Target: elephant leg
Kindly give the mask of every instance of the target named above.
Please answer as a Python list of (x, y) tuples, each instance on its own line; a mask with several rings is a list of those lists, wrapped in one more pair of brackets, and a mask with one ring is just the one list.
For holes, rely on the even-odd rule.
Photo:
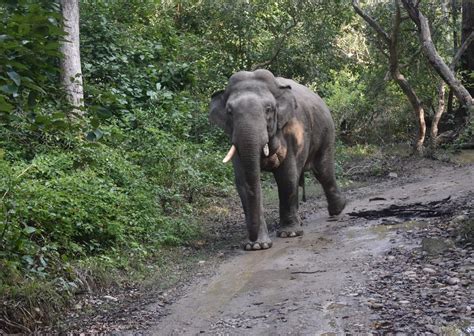
[(303, 231), (301, 227), (301, 221), (298, 214), (298, 206), (299, 200), (298, 196), (299, 176), (295, 161), (287, 159), (274, 173), (275, 178), (278, 186), (280, 217), (280, 227), (277, 232), (277, 236), (282, 238), (299, 236), (303, 235)]
[(306, 202), (307, 201), (306, 196), (305, 183), (305, 179), (304, 170), (301, 174), (299, 182), (299, 186), (302, 187), (302, 202)]
[(336, 183), (334, 163), (334, 156), (333, 149), (326, 149), (321, 155), (314, 160), (313, 165), (313, 173), (322, 186), (328, 203), (328, 211), (330, 216), (336, 216), (340, 214), (346, 205), (346, 200), (340, 191)]
[[(272, 242), (269, 236), (267, 226), (263, 214), (263, 206), (261, 200), (255, 198), (257, 193), (260, 193), (260, 190), (256, 193), (255, 190), (251, 190), (249, 184), (246, 180), (243, 170), (238, 158), (233, 159), (234, 164), (235, 182), (238, 193), (239, 194), (244, 212), (246, 224), (248, 232), (248, 240), (242, 244), (245, 250), (260, 250), (272, 247)], [(257, 187), (260, 188), (259, 184)]]

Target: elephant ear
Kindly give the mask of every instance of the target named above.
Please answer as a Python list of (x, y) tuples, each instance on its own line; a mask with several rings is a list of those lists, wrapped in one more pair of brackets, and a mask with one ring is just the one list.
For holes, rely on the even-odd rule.
[(228, 118), (225, 107), (226, 103), (225, 92), (223, 89), (214, 93), (211, 97), (211, 101), (209, 109), (210, 109), (209, 116), (209, 120), (224, 130), (227, 134), (231, 134), (231, 129), (228, 120)]
[(281, 85), (281, 83), (278, 87), (278, 91), (275, 96), (277, 103), (277, 123), (278, 129), (282, 129), (287, 122), (295, 115), (295, 111), (297, 107), (297, 103), (292, 91), (291, 85)]

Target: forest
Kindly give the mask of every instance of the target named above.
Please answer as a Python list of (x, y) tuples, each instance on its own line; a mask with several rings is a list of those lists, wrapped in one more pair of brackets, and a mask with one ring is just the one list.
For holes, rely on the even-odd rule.
[[(0, 6), (0, 332), (30, 332), (55, 321), (73, 303), (78, 292), (98, 292), (140, 281), (166, 268), (171, 256), (184, 247), (195, 246), (209, 234), (203, 223), (210, 207), (235, 197), (232, 166), (220, 163), (230, 145), (227, 136), (207, 120), (212, 93), (224, 89), (231, 74), (241, 70), (267, 69), (276, 75), (293, 79), (317, 91), (330, 108), (336, 128), (336, 173), (343, 186), (351, 185), (345, 170), (352, 159), (403, 143), (406, 155), (437, 161), (447, 152), (474, 146), (473, 102), (474, 78), (474, 2), (469, 0), (360, 0), (275, 0), (2, 0)], [(69, 58), (72, 22), (65, 20), (74, 8), (79, 16), (79, 70), (65, 76), (65, 60)], [(70, 92), (73, 85), (81, 90)]]

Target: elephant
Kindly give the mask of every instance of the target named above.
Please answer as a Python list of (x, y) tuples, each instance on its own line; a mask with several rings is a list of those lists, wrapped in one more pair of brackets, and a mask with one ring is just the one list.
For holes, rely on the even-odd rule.
[(248, 239), (244, 244), (244, 250), (264, 250), (273, 246), (264, 217), (260, 176), (262, 170), (272, 172), (278, 187), (280, 221), (277, 237), (294, 237), (303, 235), (301, 219), (298, 215), (298, 187), (303, 180), (305, 171), (312, 171), (323, 188), (328, 204), (329, 216), (338, 216), (343, 210), (347, 202), (336, 184), (334, 162), (335, 140), (335, 128), (329, 109), (319, 96), (306, 87), (292, 80), (274, 76), (269, 70), (260, 69), (253, 71), (238, 71), (229, 78), (226, 89), (217, 92), (212, 95), (209, 107), (209, 120), (224, 130), (229, 137), (232, 145), (223, 162), (232, 160), (236, 187), (243, 207), (248, 235)]

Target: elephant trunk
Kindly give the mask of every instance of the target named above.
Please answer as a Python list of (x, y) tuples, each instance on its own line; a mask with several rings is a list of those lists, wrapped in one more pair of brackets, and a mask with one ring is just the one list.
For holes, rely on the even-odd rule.
[(245, 187), (247, 198), (246, 203), (246, 221), (249, 234), (249, 239), (253, 241), (257, 240), (259, 230), (262, 225), (266, 225), (263, 216), (263, 207), (261, 186), (260, 177), (260, 165), (262, 153), (268, 141), (267, 135), (260, 132), (255, 132), (250, 135), (247, 134), (243, 135), (236, 134), (234, 144), (236, 145), (243, 171), (243, 178), (245, 182)]
[[(234, 131), (233, 143), (238, 152), (246, 174), (256, 174), (260, 177), (260, 162), (263, 155), (268, 155), (268, 135), (266, 131), (261, 131), (255, 127), (247, 126), (242, 130), (238, 129)], [(231, 155), (232, 148), (229, 152)]]
[[(262, 131), (253, 125), (247, 125), (234, 131), (232, 139), (233, 144), (224, 158), (222, 162), (225, 163), (229, 162), (238, 150), (240, 156), (249, 156), (255, 155), (254, 157), (250, 157), (249, 160), (256, 160), (260, 161), (260, 157), (262, 154), (266, 157), (268, 157), (270, 153), (269, 140), (268, 134), (266, 130)], [(255, 152), (256, 149), (258, 153)]]

